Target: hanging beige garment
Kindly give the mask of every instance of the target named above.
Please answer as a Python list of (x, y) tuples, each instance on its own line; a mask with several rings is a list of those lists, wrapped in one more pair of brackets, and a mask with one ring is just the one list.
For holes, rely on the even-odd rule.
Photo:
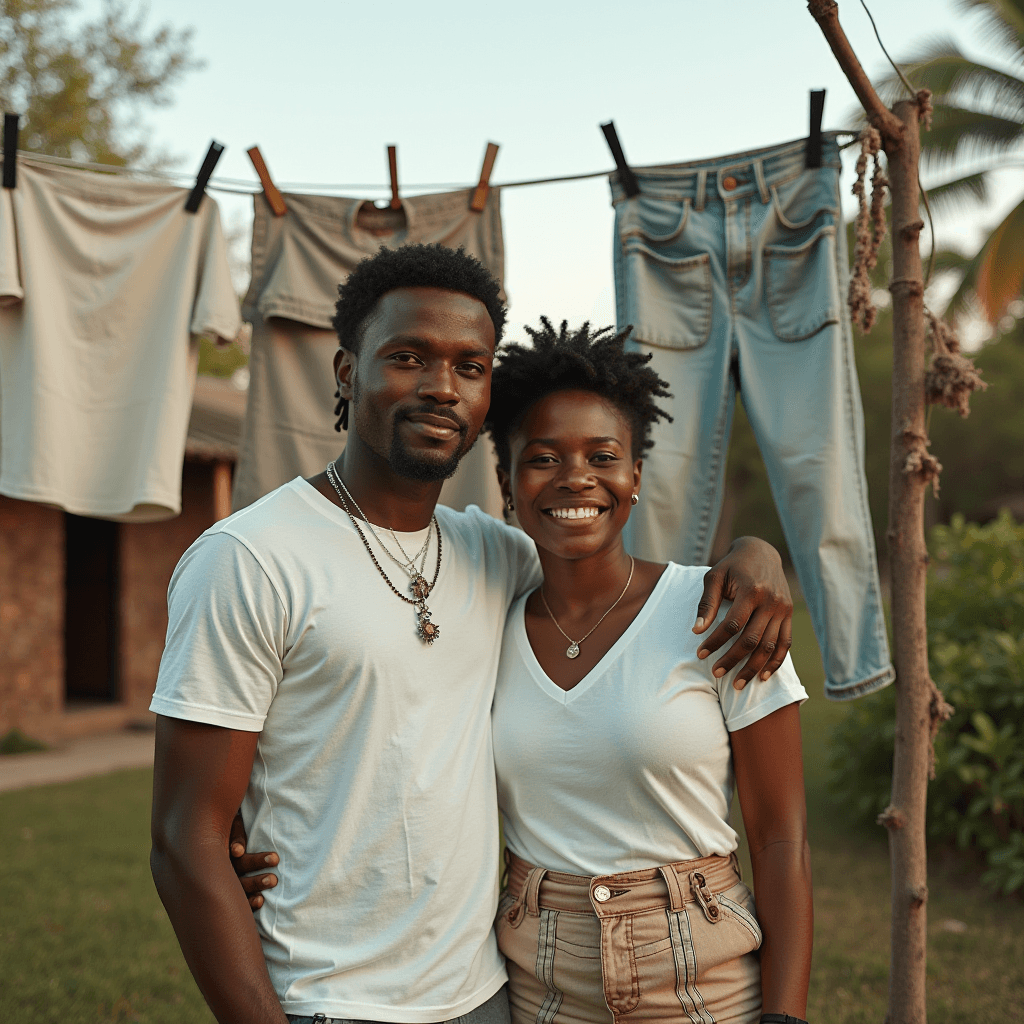
[[(335, 383), (332, 362), (339, 343), (331, 325), (338, 288), (358, 262), (382, 248), (417, 243), (438, 243), (454, 248), (462, 247), (481, 262), (502, 282), (504, 266), (499, 190), (492, 189), (483, 213), (469, 211), (470, 190), (404, 199), (401, 211), (381, 210), (360, 199), (286, 194), (287, 214), (276, 218), (261, 194), (256, 196), (252, 250), (252, 283), (243, 304), (243, 315), (253, 323), (249, 396), (239, 461), (234, 480), (233, 509), (242, 508), (294, 477), (316, 475), (343, 450), (346, 434), (334, 431)], [(440, 502), (461, 511), (471, 503), (498, 517), (502, 504), (495, 474), (496, 461), (489, 438), (481, 438), (442, 490)]]
[(240, 326), (238, 300), (233, 289), (217, 204), (207, 196), (195, 215), (183, 210), (189, 190), (45, 164), (20, 158), (16, 190), (4, 190), (0, 204), (0, 494), (55, 505), (75, 514), (135, 522), (165, 519), (180, 513), (182, 464), (197, 363), (196, 335), (207, 334), (233, 340)]

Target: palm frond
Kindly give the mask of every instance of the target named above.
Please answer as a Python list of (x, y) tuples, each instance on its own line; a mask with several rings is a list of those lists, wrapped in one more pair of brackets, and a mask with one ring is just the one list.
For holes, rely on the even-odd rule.
[[(963, 105), (1024, 121), (1024, 78), (996, 67), (968, 59), (953, 40), (948, 38), (936, 38), (924, 44), (921, 50), (900, 65), (915, 88), (928, 88), (933, 94), (933, 103)], [(876, 89), (883, 100), (889, 105), (901, 98), (906, 98), (906, 89), (895, 73), (889, 73), (877, 83)]]
[(1024, 60), (1024, 2), (1020, 0), (956, 0), (956, 6), (966, 13), (981, 13), (987, 35), (1011, 53), (1019, 61)]
[(969, 159), (982, 160), (1004, 155), (1018, 148), (1024, 140), (1024, 125), (1016, 121), (966, 108), (953, 106), (940, 106), (935, 109), (931, 131), (921, 133), (922, 163), (930, 170), (945, 168), (956, 162)]
[(1020, 296), (1024, 287), (1024, 200), (1015, 207), (992, 233), (982, 250), (975, 287), (980, 302), (990, 320), (994, 322), (1005, 310), (1009, 303)]
[(935, 252), (933, 270), (938, 273), (955, 272), (962, 274), (966, 273), (974, 257), (969, 257), (958, 251), (949, 249), (940, 249)]
[(934, 212), (959, 212), (965, 206), (973, 203), (986, 201), (988, 197), (988, 173), (983, 171), (927, 187), (928, 197)]

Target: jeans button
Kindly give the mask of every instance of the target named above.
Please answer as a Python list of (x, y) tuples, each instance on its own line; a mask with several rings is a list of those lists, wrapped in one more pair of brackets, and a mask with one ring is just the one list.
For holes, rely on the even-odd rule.
[(722, 180), (722, 187), (727, 191), (732, 191), (737, 187), (738, 183), (736, 177), (728, 176)]
[(611, 896), (610, 889), (604, 885), (598, 885), (593, 892), (594, 899), (598, 902), (606, 902)]

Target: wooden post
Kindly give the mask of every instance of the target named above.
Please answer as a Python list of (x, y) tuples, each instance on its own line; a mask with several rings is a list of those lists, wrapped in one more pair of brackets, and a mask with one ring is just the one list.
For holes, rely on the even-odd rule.
[(931, 686), (928, 665), (926, 618), (926, 574), (928, 559), (924, 530), (925, 475), (907, 471), (908, 459), (926, 443), (924, 378), (926, 365), (922, 267), (919, 239), (923, 224), (919, 216), (919, 106), (914, 100), (895, 103), (894, 112), (905, 128), (899, 146), (886, 147), (891, 193), (891, 227), (893, 262), (893, 354), (888, 543), (896, 683), (896, 731), (891, 804), (883, 819), (889, 830), (892, 896), (889, 1013), (889, 1024), (923, 1024), (926, 1020), (926, 807), (929, 767)]
[(920, 106), (917, 98), (898, 102), (891, 111), (882, 104), (840, 26), (835, 0), (809, 0), (808, 6), (881, 138), (887, 161), (891, 193), (893, 341), (892, 407), (888, 544), (890, 558), (896, 699), (895, 749), (891, 803), (879, 820), (889, 830), (892, 901), (888, 1024), (926, 1024), (926, 807), (934, 689), (928, 670), (926, 615), (926, 572), (928, 559), (924, 531), (924, 498), (929, 474), (921, 470), (921, 458), (926, 459), (925, 380), (926, 365), (922, 267), (919, 240), (923, 225), (919, 215)]
[(216, 461), (213, 466), (213, 478), (212, 482), (213, 498), (213, 512), (215, 521), (219, 521), (231, 515), (232, 485), (232, 477), (233, 463), (226, 461)]

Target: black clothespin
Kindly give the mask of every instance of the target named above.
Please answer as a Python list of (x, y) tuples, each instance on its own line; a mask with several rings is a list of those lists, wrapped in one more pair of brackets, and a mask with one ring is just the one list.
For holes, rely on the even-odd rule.
[(196, 179), (195, 185), (186, 202), (185, 207), (186, 212), (196, 213), (205, 194), (205, 188), (225, 147), (214, 140), (210, 145)]
[(624, 191), (627, 197), (634, 197), (641, 192), (636, 176), (627, 164), (613, 121), (609, 122), (600, 126), (614, 159)]
[(2, 184), (4, 188), (11, 189), (16, 188), (17, 155), (20, 115), (12, 113), (4, 113), (3, 159), (3, 177)]
[(402, 204), (399, 195), (397, 161), (397, 148), (394, 144), (387, 147), (391, 192), (390, 209), (401, 209)]
[(805, 168), (818, 168), (822, 167), (823, 143), (821, 128), (826, 90), (810, 90), (810, 108), (809, 135), (807, 139), (805, 157)]
[(470, 203), (470, 210), (476, 212), (482, 212), (485, 208), (490, 188), (490, 180), (495, 160), (499, 149), (499, 145), (488, 141), (478, 183), (472, 195)]

